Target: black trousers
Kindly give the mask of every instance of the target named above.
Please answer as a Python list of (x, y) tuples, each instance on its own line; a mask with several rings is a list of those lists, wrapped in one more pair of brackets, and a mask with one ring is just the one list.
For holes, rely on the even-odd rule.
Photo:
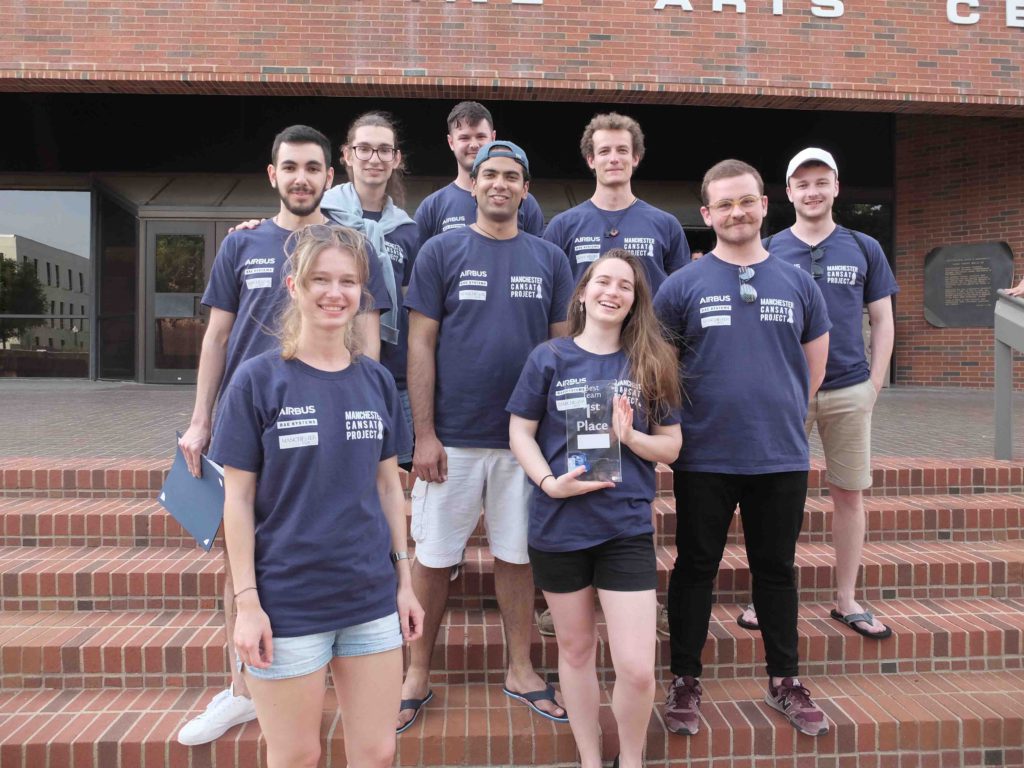
[(701, 653), (707, 637), (712, 604), (713, 582), (717, 575), (736, 505), (740, 506), (746, 551), (752, 579), (752, 596), (765, 646), (768, 675), (776, 677), (798, 676), (797, 593), (794, 569), (796, 542), (802, 526), (807, 488), (807, 471), (753, 475), (742, 475), (695, 472), (673, 472), (677, 515), (676, 539), (677, 555), (669, 585), (668, 604), (671, 638), (671, 669), (674, 675), (701, 676)]

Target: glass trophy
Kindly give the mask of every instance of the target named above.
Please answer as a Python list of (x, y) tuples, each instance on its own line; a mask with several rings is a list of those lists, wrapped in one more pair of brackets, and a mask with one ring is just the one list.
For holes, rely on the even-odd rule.
[(617, 381), (612, 380), (582, 383), (557, 404), (565, 415), (567, 438), (567, 472), (582, 467), (587, 469), (578, 479), (618, 482), (622, 481), (621, 464), (621, 446), (612, 426), (615, 399), (617, 392)]

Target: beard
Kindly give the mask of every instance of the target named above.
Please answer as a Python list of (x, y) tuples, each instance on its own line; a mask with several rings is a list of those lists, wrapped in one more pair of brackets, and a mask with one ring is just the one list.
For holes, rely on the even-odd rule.
[(318, 209), (326, 188), (325, 186), (318, 191), (313, 190), (313, 195), (308, 202), (300, 205), (292, 202), (289, 198), (288, 192), (279, 188), (278, 191), (282, 203), (287, 210), (294, 215), (300, 217), (308, 216)]

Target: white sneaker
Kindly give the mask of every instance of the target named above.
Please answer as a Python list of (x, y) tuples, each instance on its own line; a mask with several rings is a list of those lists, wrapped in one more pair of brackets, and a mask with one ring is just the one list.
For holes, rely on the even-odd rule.
[(233, 695), (233, 687), (217, 694), (208, 705), (205, 711), (188, 722), (179, 732), (177, 738), (178, 742), (186, 746), (195, 746), (214, 741), (231, 728), (256, 718), (256, 711), (251, 698)]

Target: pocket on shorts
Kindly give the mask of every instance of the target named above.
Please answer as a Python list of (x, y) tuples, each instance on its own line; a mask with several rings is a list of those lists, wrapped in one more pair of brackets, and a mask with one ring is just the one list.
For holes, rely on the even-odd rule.
[(419, 543), (425, 538), (425, 514), (426, 498), (429, 486), (429, 484), (421, 479), (416, 478), (411, 494), (411, 513), (410, 532), (413, 540)]

